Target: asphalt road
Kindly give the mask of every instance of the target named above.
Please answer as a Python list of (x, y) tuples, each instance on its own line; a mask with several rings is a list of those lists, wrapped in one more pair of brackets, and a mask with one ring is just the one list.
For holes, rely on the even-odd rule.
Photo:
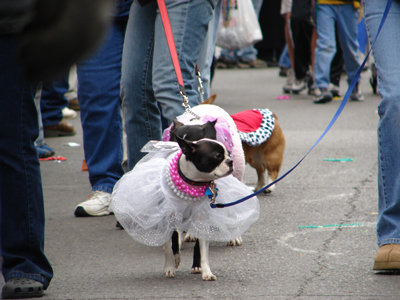
[[(184, 243), (182, 251), (182, 261), (174, 279), (163, 278), (164, 254), (161, 247), (150, 247), (137, 243), (125, 231), (116, 229), (114, 216), (91, 218), (75, 218), (73, 212), (76, 205), (86, 199), (91, 190), (87, 172), (81, 171), (83, 157), (82, 136), (79, 116), (71, 121), (79, 132), (75, 137), (46, 139), (47, 143), (68, 160), (61, 162), (47, 161), (41, 162), (46, 214), (46, 240), (45, 251), (54, 269), (54, 278), (43, 299), (275, 299), (344, 299), (400, 299), (399, 273), (376, 273), (372, 270), (373, 258), (377, 250), (375, 228), (377, 209), (377, 151), (376, 130), (378, 119), (376, 109), (381, 97), (373, 94), (369, 84), (370, 72), (363, 72), (362, 86), (366, 101), (360, 103), (350, 102), (336, 123), (320, 143), (292, 173), (279, 183), (272, 194), (260, 197), (261, 217), (243, 236), (243, 247), (228, 247), (222, 243), (211, 242), (210, 261), (212, 271), (218, 277), (216, 282), (203, 282), (201, 276), (190, 274), (193, 243)], [(287, 171), (301, 159), (322, 133), (338, 108), (340, 101), (333, 101), (325, 105), (315, 105), (307, 94), (291, 95), (290, 99), (278, 100), (286, 79), (278, 76), (278, 68), (260, 70), (217, 70), (211, 92), (219, 94), (216, 103), (231, 113), (254, 108), (268, 108), (276, 114), (286, 138), (286, 147), (281, 174)], [(247, 166), (244, 183), (252, 186), (256, 183), (256, 171)], [(332, 159), (351, 158), (349, 162), (323, 161)], [(344, 79), (340, 87), (344, 96), (347, 85)], [(78, 148), (63, 145), (70, 142), (79, 143)]]

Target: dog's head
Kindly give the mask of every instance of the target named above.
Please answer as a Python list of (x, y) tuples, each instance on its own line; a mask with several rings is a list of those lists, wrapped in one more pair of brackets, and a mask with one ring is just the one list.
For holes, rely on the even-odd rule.
[(184, 158), (180, 160), (180, 169), (184, 176), (194, 181), (208, 181), (227, 176), (233, 172), (233, 161), (230, 156), (230, 154), (222, 143), (218, 141), (206, 138), (194, 142), (181, 138), (177, 135), (177, 141), (182, 151)]
[(213, 121), (209, 121), (204, 124), (193, 124), (185, 125), (178, 121), (175, 116), (173, 120), (173, 125), (170, 131), (170, 141), (177, 141), (177, 137), (190, 141), (197, 141), (203, 138), (207, 138), (217, 140), (215, 125), (217, 120)]

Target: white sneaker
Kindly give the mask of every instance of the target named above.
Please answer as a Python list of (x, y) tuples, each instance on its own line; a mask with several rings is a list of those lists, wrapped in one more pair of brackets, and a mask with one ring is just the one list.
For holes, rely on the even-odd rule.
[(66, 107), (62, 109), (62, 113), (63, 117), (67, 119), (68, 118), (75, 118), (77, 114), (75, 110), (70, 109), (67, 107)]
[(295, 80), (295, 76), (294, 71), (293, 69), (288, 69), (287, 72), (287, 81), (283, 88), (284, 93), (289, 94), (293, 91), (292, 90), (293, 84)]
[(111, 194), (103, 191), (92, 191), (89, 197), (89, 199), (79, 204), (75, 209), (75, 213), (74, 213), (76, 217), (99, 216), (103, 216), (111, 214), (111, 211), (109, 211), (109, 207), (111, 203)]
[(298, 94), (307, 88), (307, 84), (305, 80), (306, 79), (300, 80), (295, 79), (295, 80), (292, 87), (292, 93), (297, 94)]

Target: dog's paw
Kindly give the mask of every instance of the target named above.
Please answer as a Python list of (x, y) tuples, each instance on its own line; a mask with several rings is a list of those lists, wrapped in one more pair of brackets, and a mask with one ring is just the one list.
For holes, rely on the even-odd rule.
[(216, 280), (216, 276), (214, 275), (210, 272), (203, 272), (202, 277), (203, 280), (206, 281), (214, 281)]
[(184, 242), (195, 242), (196, 240), (196, 238), (191, 236), (192, 235), (186, 234), (184, 238)]
[(191, 273), (194, 274), (201, 274), (202, 273), (202, 269), (199, 267), (195, 267), (191, 269)]
[(240, 237), (237, 238), (228, 242), (227, 245), (228, 246), (241, 246), (242, 244), (242, 238)]
[(166, 266), (164, 269), (164, 273), (166, 278), (174, 278), (175, 276), (175, 267), (173, 266)]
[(264, 190), (263, 194), (264, 193), (265, 194), (269, 194), (273, 192), (275, 188), (275, 185), (273, 185), (268, 188), (269, 189)]
[(175, 261), (175, 268), (178, 268), (180, 264), (181, 260), (180, 255), (180, 253), (178, 253), (174, 255)]

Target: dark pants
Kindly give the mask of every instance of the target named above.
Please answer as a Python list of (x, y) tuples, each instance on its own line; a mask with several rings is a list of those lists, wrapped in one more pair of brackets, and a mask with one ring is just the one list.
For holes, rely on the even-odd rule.
[(313, 26), (309, 18), (298, 18), (291, 16), (291, 25), (292, 35), (294, 46), (294, 67), (295, 75), (296, 79), (300, 80), (304, 78), (307, 74), (310, 69), (311, 63), (311, 43), (313, 31)]
[(0, 100), (1, 104), (0, 115), (0, 230), (1, 255), (3, 259), (2, 271), (5, 281), (13, 277), (21, 277), (30, 278), (43, 283), (46, 289), (53, 276), (52, 268), (44, 253), (44, 207), (40, 167), (37, 152), (34, 146), (34, 142), (38, 136), (38, 126), (37, 113), (34, 101), (36, 88), (25, 83), (15, 55), (17, 51), (16, 39), (12, 36), (0, 36)]
[(40, 105), (42, 117), (43, 126), (48, 126), (57, 125), (61, 121), (63, 117), (62, 113), (62, 109), (68, 106), (68, 101), (65, 96), (65, 94), (69, 88), (69, 74), (67, 73), (58, 79), (54, 80), (50, 82), (44, 82), (42, 86), (42, 92), (41, 96)]

